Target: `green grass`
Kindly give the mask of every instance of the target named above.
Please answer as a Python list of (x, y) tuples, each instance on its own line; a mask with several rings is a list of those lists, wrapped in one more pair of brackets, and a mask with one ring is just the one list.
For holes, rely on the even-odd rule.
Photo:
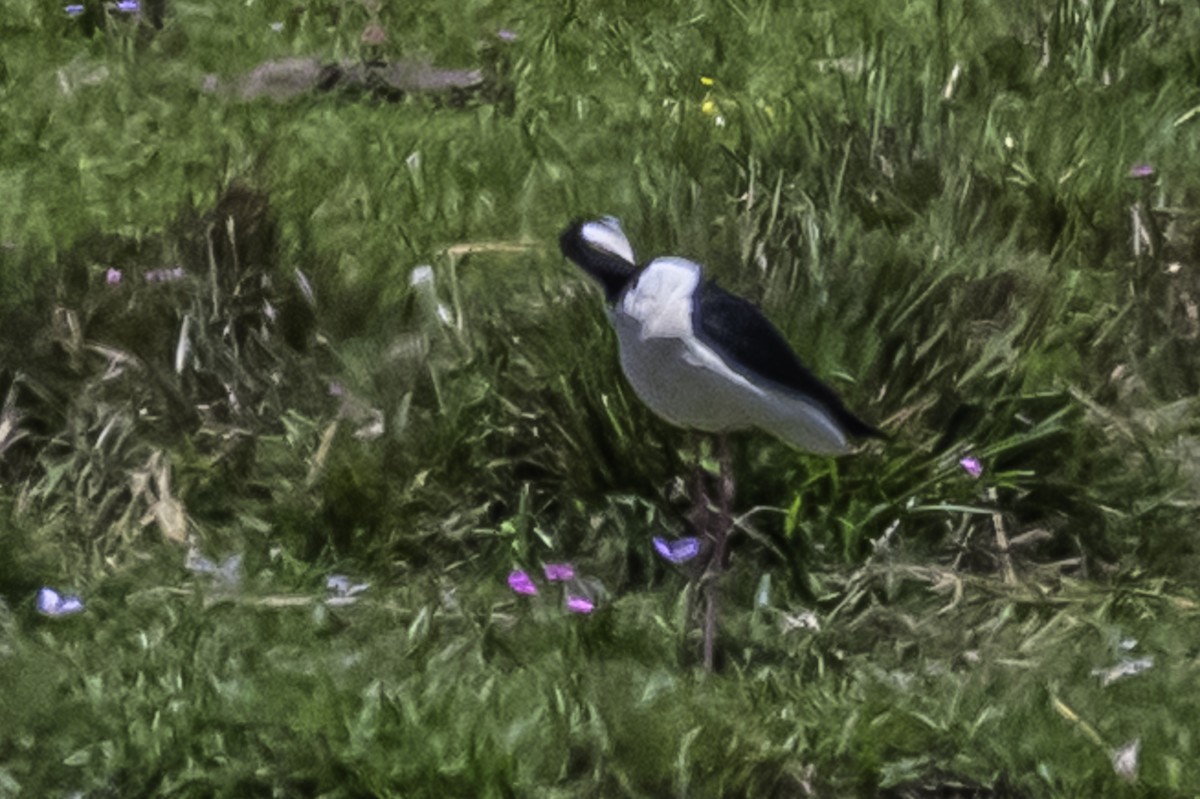
[[(1185, 3), (1066, 1), (976, 5), (819, 2), (565, 3), (168, 5), (161, 31), (89, 3), (81, 20), (52, 5), (17, 0), (0, 25), (0, 532), (0, 796), (1153, 796), (1198, 794), (1196, 700), (1197, 443), (1200, 149), (1200, 14)], [(892, 438), (841, 461), (804, 456), (754, 433), (737, 439), (738, 508), (746, 514), (726, 583), (719, 674), (703, 676), (683, 578), (654, 558), (650, 537), (681, 532), (688, 438), (649, 415), (623, 383), (597, 291), (557, 254), (556, 235), (574, 215), (618, 214), (641, 257), (678, 252), (762, 305), (812, 366)], [(395, 103), (337, 92), (246, 102), (202, 90), (210, 73), (226, 82), (271, 59), (419, 58), (488, 72), (489, 90), (468, 99), (414, 95)], [(602, 601), (590, 617), (566, 615), (552, 591), (530, 602), (507, 591), (508, 570), (569, 559)], [(208, 555), (242, 553), (247, 577), (228, 595), (182, 568), (189, 541)], [(89, 610), (66, 620), (37, 616), (32, 597), (45, 584), (82, 593)], [(434, 323), (409, 283), (415, 265), (432, 264), (452, 324)], [(358, 604), (330, 609), (319, 601), (332, 571), (373, 582)], [(1151, 669), (1103, 687), (1098, 673), (1125, 658), (1153, 657)], [(1112, 751), (1140, 740), (1136, 780), (1115, 774)], [(178, 265), (182, 281), (148, 282), (146, 273)], [(368, 23), (387, 31), (382, 47), (360, 43)], [(970, 453), (985, 465), (976, 481), (957, 462)]]

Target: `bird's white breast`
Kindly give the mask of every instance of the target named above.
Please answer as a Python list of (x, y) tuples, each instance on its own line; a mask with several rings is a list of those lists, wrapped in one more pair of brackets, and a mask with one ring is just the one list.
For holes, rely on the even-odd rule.
[(639, 336), (643, 339), (664, 338), (683, 338), (693, 336), (692, 321), (692, 306), (693, 296), (702, 279), (701, 266), (682, 258), (667, 257), (654, 260), (644, 268), (621, 298), (618, 315), (636, 323)]

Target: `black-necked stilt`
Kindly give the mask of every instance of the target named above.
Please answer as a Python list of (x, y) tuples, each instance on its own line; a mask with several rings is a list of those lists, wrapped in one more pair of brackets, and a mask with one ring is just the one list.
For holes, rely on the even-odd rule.
[[(610, 318), (617, 333), (621, 367), (636, 394), (658, 416), (679, 427), (718, 434), (720, 473), (718, 489), (720, 522), (712, 536), (714, 544), (710, 561), (718, 574), (724, 567), (727, 537), (732, 521), (733, 483), (724, 433), (757, 427), (804, 451), (835, 456), (851, 451), (853, 438), (882, 437), (881, 432), (849, 411), (837, 393), (806, 368), (780, 332), (753, 304), (704, 279), (701, 265), (681, 257), (660, 257), (638, 267), (632, 248), (617, 219), (605, 217), (595, 221), (575, 221), (559, 237), (563, 254), (602, 284), (609, 306)], [(708, 585), (705, 630), (705, 665), (712, 669), (716, 605), (715, 578)]]

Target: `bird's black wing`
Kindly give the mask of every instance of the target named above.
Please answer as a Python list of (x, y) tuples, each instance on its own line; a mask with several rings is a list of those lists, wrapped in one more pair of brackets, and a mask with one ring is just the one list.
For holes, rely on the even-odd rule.
[(881, 432), (849, 411), (835, 391), (820, 380), (804, 365), (778, 329), (750, 302), (726, 291), (712, 282), (706, 282), (697, 291), (697, 300), (693, 312), (693, 326), (700, 338), (723, 358), (730, 367), (748, 377), (753, 376), (764, 378), (788, 390), (805, 396), (825, 407), (848, 434), (859, 437), (884, 437)]

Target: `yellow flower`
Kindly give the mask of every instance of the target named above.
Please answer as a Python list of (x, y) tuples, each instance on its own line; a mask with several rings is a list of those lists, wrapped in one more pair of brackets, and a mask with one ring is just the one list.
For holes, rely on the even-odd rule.
[(711, 77), (705, 76), (701, 76), (700, 81), (702, 85), (710, 87), (714, 85), (716, 81)]
[(719, 112), (717, 105), (712, 99), (705, 99), (702, 103), (701, 110), (705, 115), (712, 116)]

